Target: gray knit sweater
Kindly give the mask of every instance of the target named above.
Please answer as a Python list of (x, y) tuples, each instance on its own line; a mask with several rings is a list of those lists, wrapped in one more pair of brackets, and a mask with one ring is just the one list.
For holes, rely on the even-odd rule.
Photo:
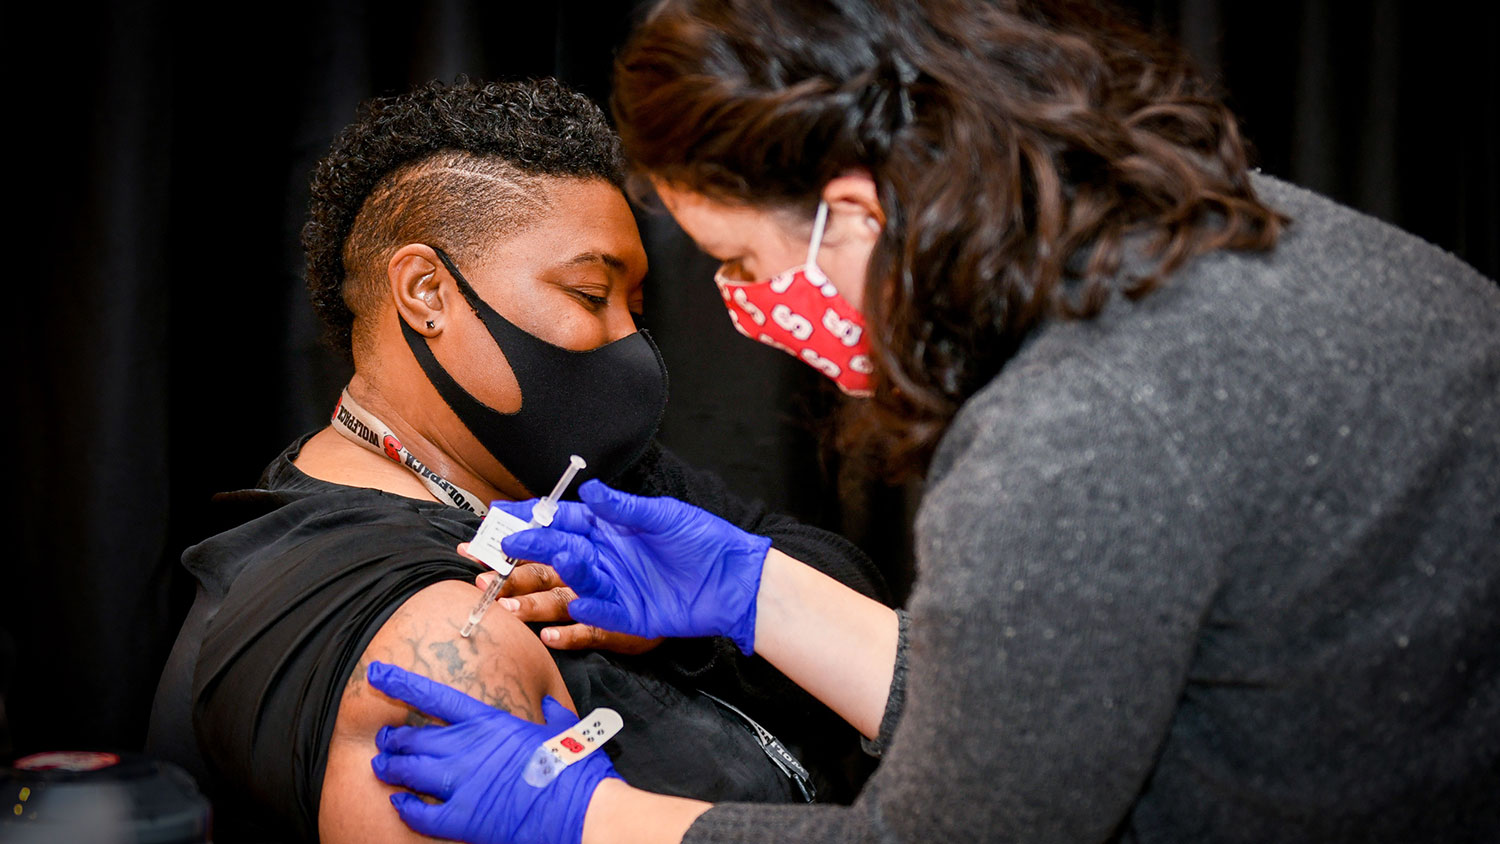
[(716, 806), (687, 835), (689, 841), (1350, 842), (1500, 841), (1500, 289), (1458, 260), (1398, 230), (1281, 182), (1257, 179), (1263, 198), (1295, 220), (1277, 249), (1269, 254), (1224, 253), (1201, 257), (1136, 305), (1116, 300), (1098, 320), (1051, 325), (964, 407), (939, 448), (917, 523), (918, 577), (903, 629), (880, 766), (853, 807)]

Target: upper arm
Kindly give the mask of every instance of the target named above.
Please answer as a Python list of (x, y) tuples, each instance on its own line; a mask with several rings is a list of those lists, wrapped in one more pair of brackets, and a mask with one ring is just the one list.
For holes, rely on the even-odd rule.
[(344, 690), (329, 749), (321, 796), (318, 822), (320, 838), (325, 841), (412, 840), (422, 838), (405, 826), (389, 805), (388, 795), (397, 789), (375, 779), (369, 762), (377, 752), (373, 739), (381, 726), (428, 723), (430, 719), (368, 686), (365, 673), (372, 660), (394, 664), (446, 684), (487, 703), (541, 724), (541, 698), (548, 694), (570, 707), (574, 705), (549, 654), (533, 633), (508, 613), (492, 607), (470, 639), (458, 634), (480, 592), (468, 582), (446, 581), (427, 587), (411, 597), (382, 626), (363, 653)]

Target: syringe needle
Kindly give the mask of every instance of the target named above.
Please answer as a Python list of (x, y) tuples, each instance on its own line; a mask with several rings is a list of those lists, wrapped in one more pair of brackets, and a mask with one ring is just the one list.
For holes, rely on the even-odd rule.
[(530, 523), (522, 527), (518, 521), (493, 505), (490, 513), (482, 523), (471, 545), (471, 552), (497, 572), (498, 576), (490, 583), (480, 601), (471, 611), (461, 633), (462, 638), (469, 638), (477, 627), (490, 606), (494, 603), (503, 584), (517, 563), (500, 550), (500, 539), (520, 529), (550, 526), (557, 509), (557, 503), (580, 469), (586, 468), (586, 462), (577, 455), (571, 455), (569, 465), (549, 495), (534, 503)]
[(506, 578), (498, 575), (486, 589), (481, 599), (470, 612), (467, 622), (461, 631), (462, 638), (469, 638), (483, 617), (490, 605), (494, 603)]

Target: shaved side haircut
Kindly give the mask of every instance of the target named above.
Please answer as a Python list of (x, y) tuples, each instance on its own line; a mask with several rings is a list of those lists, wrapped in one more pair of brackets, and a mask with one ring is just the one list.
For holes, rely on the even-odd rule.
[(360, 106), (356, 121), (342, 131), (312, 177), (309, 221), (302, 231), (309, 291), (329, 344), (348, 360), (353, 361), (355, 316), (373, 313), (385, 301), (385, 263), (398, 247), (417, 242), (440, 246), (461, 261), (480, 260), (486, 247), (517, 233), (547, 209), (544, 177), (601, 180), (622, 188), (625, 174), (618, 141), (596, 104), (552, 79), (506, 83), (430, 83), (403, 95), (371, 99)]
[[(361, 207), (342, 252), (346, 276), (343, 286), (343, 301), (356, 316), (374, 314), (386, 298), (386, 263), (393, 251), (408, 243), (425, 243), (443, 249), (463, 263), (479, 263), (487, 246), (519, 233), (547, 209), (546, 193), (538, 178), (526, 174), (503, 159), (475, 156), (466, 152), (445, 151), (391, 172), (377, 184)], [(356, 327), (351, 340), (357, 349), (365, 342)]]

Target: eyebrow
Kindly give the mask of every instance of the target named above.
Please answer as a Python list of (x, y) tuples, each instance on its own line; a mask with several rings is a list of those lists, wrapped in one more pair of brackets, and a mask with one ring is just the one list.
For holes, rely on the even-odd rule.
[(619, 273), (625, 272), (626, 264), (624, 260), (612, 254), (591, 251), (578, 254), (564, 263), (565, 266), (573, 266), (596, 263), (602, 264), (610, 270)]

